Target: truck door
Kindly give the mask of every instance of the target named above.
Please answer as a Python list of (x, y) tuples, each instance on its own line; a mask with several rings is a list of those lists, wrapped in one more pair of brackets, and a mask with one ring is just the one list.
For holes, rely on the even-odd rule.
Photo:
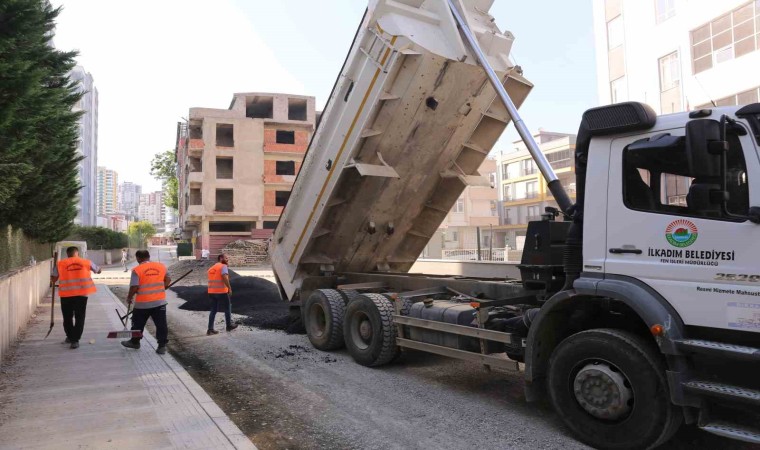
[(606, 274), (633, 277), (652, 287), (673, 306), (687, 325), (742, 330), (760, 333), (760, 225), (731, 215), (747, 215), (749, 206), (760, 206), (760, 164), (756, 147), (750, 134), (728, 133), (727, 173), (729, 197), (727, 211), (723, 211), (719, 197), (722, 174), (719, 158), (709, 151), (707, 145), (697, 145), (698, 137), (685, 128), (660, 131), (656, 134), (614, 139), (611, 145), (608, 200)]

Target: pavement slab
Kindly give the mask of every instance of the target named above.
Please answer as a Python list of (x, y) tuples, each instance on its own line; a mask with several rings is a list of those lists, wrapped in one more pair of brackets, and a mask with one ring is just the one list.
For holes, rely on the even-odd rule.
[(156, 340), (146, 331), (141, 350), (124, 349), (119, 343), (119, 339), (106, 339), (107, 332), (123, 328), (114, 309), (123, 315), (126, 309), (105, 285), (98, 285), (98, 291), (89, 297), (85, 329), (79, 350), (60, 343), (65, 339), (56, 298), (56, 323), (50, 336), (44, 339), (49, 327), (50, 299), (41, 306), (37, 317), (32, 320), (11, 361), (6, 364), (0, 377), (0, 449), (252, 449), (256, 448), (251, 442), (171, 355), (155, 354)]

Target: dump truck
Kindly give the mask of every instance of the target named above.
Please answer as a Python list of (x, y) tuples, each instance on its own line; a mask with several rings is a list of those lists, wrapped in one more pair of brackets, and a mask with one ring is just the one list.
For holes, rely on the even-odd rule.
[[(548, 399), (569, 429), (582, 441), (597, 448), (653, 448), (667, 441), (683, 423), (694, 424), (711, 433), (759, 444), (760, 363), (760, 206), (760, 109), (760, 104), (705, 109), (659, 116), (645, 103), (627, 102), (589, 109), (581, 117), (575, 152), (576, 195), (569, 197), (517, 112), (533, 86), (509, 57), (514, 36), (499, 29), (488, 12), (494, 0), (371, 0), (318, 125), (270, 245), (273, 268), (283, 299), (298, 309), (313, 347), (329, 352), (345, 346), (356, 363), (376, 367), (393, 362), (405, 348), (465, 360), (491, 368), (523, 371), (527, 400)], [(529, 224), (518, 279), (428, 275), (408, 272), (466, 186), (488, 184), (476, 171), (510, 121), (516, 127), (559, 205)], [(684, 186), (685, 195), (670, 196), (674, 183)]]

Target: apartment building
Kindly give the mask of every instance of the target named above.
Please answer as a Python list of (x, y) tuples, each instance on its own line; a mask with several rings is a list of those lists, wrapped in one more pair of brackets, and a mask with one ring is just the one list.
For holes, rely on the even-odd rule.
[(179, 222), (183, 237), (194, 239), (196, 255), (205, 247), (215, 254), (230, 241), (239, 239), (268, 238), (272, 233), (287, 202), (294, 182), (315, 127), (315, 97), (269, 93), (236, 93), (228, 109), (190, 108), (189, 121), (178, 125), (177, 155), (179, 186)]
[(495, 159), (489, 158), (484, 161), (478, 170), (480, 174), (491, 185), (475, 186), (468, 186), (451, 209), (426, 247), (423, 253), (422, 258), (436, 259), (477, 260), (478, 239), (480, 241), (481, 259), (503, 259), (503, 245), (498, 249), (498, 243), (492, 242), (492, 230), (499, 225), (497, 183), (497, 165)]
[(76, 224), (86, 226), (93, 226), (97, 224), (97, 165), (98, 141), (98, 106), (99, 102), (98, 91), (94, 84), (93, 76), (81, 66), (76, 66), (70, 73), (71, 80), (77, 83), (77, 87), (82, 93), (82, 97), (72, 109), (82, 114), (78, 121), (79, 129), (79, 140), (77, 146), (77, 154), (82, 157), (78, 164), (78, 178), (82, 187), (77, 195), (77, 215), (74, 220)]
[(104, 217), (110, 214), (118, 212), (118, 173), (115, 171), (102, 166), (97, 166), (97, 212), (98, 216)]
[(119, 183), (118, 194), (118, 204), (117, 208), (119, 213), (123, 213), (128, 218), (134, 218), (138, 216), (138, 211), (140, 196), (142, 193), (142, 187), (139, 185), (132, 182), (125, 182)]
[[(541, 219), (546, 207), (557, 207), (544, 179), (523, 142), (519, 140), (513, 143), (514, 151), (500, 154), (497, 158), (498, 174), (499, 226), (494, 228), (494, 240), (501, 247), (507, 247), (514, 250), (522, 250), (527, 229), (528, 222)], [(571, 198), (575, 198), (574, 152), (577, 137), (573, 134), (550, 132), (540, 129), (533, 136)]]
[(760, 69), (760, 2), (744, 0), (593, 0), (594, 25), (599, 99), (602, 104), (633, 100), (649, 104), (657, 113), (664, 114), (703, 108), (715, 103), (720, 106), (758, 102), (760, 82), (757, 74)]
[(140, 220), (144, 220), (150, 222), (159, 232), (164, 229), (165, 218), (166, 216), (166, 207), (164, 204), (162, 191), (156, 191), (151, 193), (141, 194), (140, 196), (138, 208), (138, 216)]

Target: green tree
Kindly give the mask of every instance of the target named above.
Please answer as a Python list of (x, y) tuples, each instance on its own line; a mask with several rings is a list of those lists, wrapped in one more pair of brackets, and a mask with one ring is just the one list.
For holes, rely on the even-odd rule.
[(132, 246), (140, 248), (144, 248), (148, 240), (154, 236), (157, 232), (154, 226), (149, 222), (145, 220), (142, 221), (130, 223), (128, 230), (129, 241)]
[(80, 226), (75, 225), (72, 230), (71, 234), (67, 238), (67, 240), (82, 240), (87, 242), (88, 248), (95, 249), (114, 249), (127, 247), (129, 245), (128, 236), (124, 233), (117, 232), (104, 227)]
[(34, 0), (2, 0), (0, 4), (0, 150), (0, 225), (11, 225), (40, 242), (52, 242), (65, 238), (69, 233), (76, 211), (75, 199), (80, 187), (77, 176), (77, 164), (80, 159), (76, 151), (79, 114), (71, 111), (81, 97), (77, 85), (69, 79), (69, 73), (74, 66), (75, 53), (56, 50), (52, 45), (54, 22), (60, 11), (46, 1)]
[(162, 182), (164, 195), (164, 203), (166, 206), (176, 210), (179, 206), (178, 199), (178, 180), (176, 174), (176, 160), (174, 150), (167, 150), (167, 151), (155, 154), (151, 162), (151, 168), (150, 173), (153, 177)]

